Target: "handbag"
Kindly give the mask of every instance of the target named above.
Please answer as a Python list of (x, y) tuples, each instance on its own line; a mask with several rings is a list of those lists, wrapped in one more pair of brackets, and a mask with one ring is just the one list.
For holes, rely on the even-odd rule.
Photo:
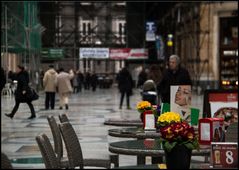
[(26, 93), (26, 97), (28, 101), (32, 101), (37, 100), (39, 99), (39, 95), (37, 93), (34, 88), (29, 87), (29, 88)]

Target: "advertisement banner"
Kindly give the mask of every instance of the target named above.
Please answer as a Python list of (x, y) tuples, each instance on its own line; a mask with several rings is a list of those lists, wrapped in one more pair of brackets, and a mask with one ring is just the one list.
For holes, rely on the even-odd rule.
[(118, 48), (116, 49), (110, 49), (110, 54), (109, 58), (112, 59), (127, 59), (129, 55), (131, 49), (129, 48)]
[(123, 48), (119, 48), (117, 49), (110, 49), (110, 51), (109, 58), (112, 59), (131, 59), (129, 60), (134, 59), (148, 59), (148, 50), (146, 49), (139, 49)]
[(105, 59), (109, 58), (109, 48), (80, 48), (79, 53), (81, 54), (79, 54), (81, 59), (84, 58), (88, 58), (101, 59)]
[(146, 41), (155, 41), (155, 37), (156, 27), (155, 22), (149, 21), (150, 22), (146, 22)]
[(164, 45), (163, 41), (162, 36), (158, 35), (156, 37), (155, 46), (156, 44), (157, 55), (157, 59), (160, 60), (164, 60), (165, 59), (164, 54)]
[(128, 59), (148, 59), (148, 49), (131, 49), (129, 55)]

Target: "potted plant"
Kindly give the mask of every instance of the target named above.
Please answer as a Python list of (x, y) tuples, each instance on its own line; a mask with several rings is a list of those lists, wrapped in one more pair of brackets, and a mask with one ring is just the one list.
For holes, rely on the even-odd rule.
[[(161, 140), (163, 148), (165, 152), (166, 158), (166, 164), (168, 169), (172, 169), (176, 168), (183, 169), (189, 169), (190, 165), (191, 157), (191, 153), (193, 149), (197, 149), (199, 148), (198, 137), (195, 133), (194, 128), (190, 126), (187, 122), (182, 121), (182, 118), (181, 118), (179, 113), (171, 112), (166, 112), (158, 117), (157, 123), (159, 127), (159, 130), (161, 134)], [(182, 158), (184, 158), (183, 160), (182, 162)]]

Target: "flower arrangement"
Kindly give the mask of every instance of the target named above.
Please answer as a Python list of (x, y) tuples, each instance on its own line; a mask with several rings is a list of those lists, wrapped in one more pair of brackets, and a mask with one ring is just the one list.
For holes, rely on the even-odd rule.
[(158, 117), (157, 123), (160, 128), (159, 129), (162, 136), (161, 140), (163, 145), (163, 147), (166, 151), (170, 152), (177, 144), (180, 145), (184, 145), (189, 149), (197, 149), (199, 146), (198, 141), (198, 137), (195, 135), (194, 128), (190, 126), (187, 122), (183, 122), (181, 118), (179, 113), (171, 112), (166, 112)]
[(137, 105), (137, 110), (141, 113), (142, 113), (147, 110), (154, 110), (150, 102), (146, 101), (140, 101)]

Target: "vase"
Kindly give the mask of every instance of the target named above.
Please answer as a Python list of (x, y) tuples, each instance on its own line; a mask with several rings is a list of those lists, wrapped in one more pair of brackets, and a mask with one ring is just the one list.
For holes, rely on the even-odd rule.
[(188, 169), (190, 168), (191, 156), (192, 151), (193, 150), (189, 149), (183, 145), (177, 145), (169, 152), (168, 153), (165, 149), (165, 154), (167, 169)]

